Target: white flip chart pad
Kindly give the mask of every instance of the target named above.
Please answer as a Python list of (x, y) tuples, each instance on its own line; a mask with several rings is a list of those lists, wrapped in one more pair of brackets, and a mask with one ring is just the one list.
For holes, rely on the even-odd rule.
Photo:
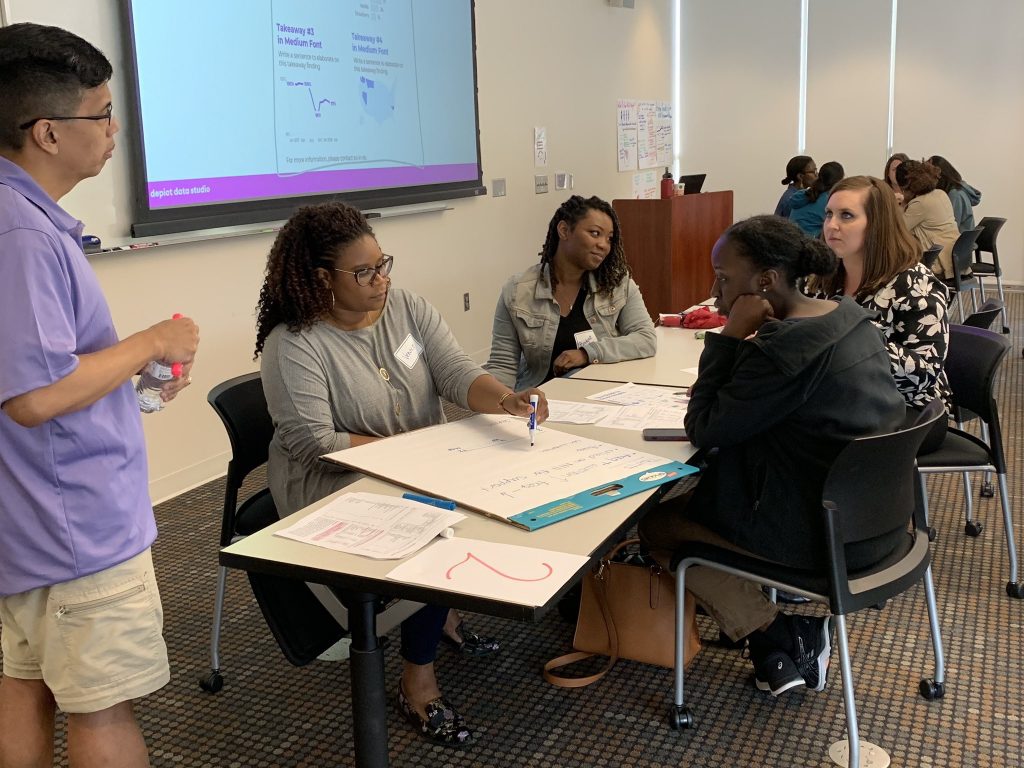
[(460, 505), (506, 520), (517, 514), (667, 463), (665, 458), (541, 427), (537, 429), (536, 445), (531, 448), (526, 419), (508, 416), (478, 415), (468, 419), (418, 430), (331, 454), (322, 458), (438, 497), (456, 500)]

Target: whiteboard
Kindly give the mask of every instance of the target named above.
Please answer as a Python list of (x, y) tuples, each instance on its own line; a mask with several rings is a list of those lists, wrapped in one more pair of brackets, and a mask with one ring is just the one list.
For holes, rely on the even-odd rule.
[(523, 512), (665, 464), (666, 458), (539, 426), (534, 447), (530, 445), (526, 420), (510, 416), (478, 415), (468, 419), (418, 430), (327, 455), (323, 458), (434, 496), (455, 500), (461, 505), (506, 521)]

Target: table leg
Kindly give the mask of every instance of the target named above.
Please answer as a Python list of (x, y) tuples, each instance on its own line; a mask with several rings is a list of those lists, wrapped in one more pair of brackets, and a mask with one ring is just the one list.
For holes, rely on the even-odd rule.
[(349, 612), (349, 629), (352, 641), (350, 650), (351, 686), (355, 755), (355, 764), (360, 768), (388, 768), (388, 736), (383, 651), (376, 633), (376, 596), (365, 594), (346, 595), (345, 602)]

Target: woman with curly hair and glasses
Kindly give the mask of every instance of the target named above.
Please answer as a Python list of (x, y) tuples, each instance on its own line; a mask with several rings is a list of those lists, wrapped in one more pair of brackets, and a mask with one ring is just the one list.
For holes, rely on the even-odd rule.
[[(513, 391), (477, 366), (461, 349), (438, 311), (420, 296), (391, 286), (392, 257), (383, 253), (364, 215), (342, 202), (301, 208), (281, 229), (270, 252), (258, 306), (256, 356), (261, 356), (262, 383), (275, 430), (269, 451), (268, 484), (281, 515), (290, 514), (358, 479), (359, 474), (318, 461), (321, 455), (445, 421), (441, 397), (475, 412), (527, 416), (531, 413), (530, 394), (539, 394), (538, 421), (547, 418), (547, 401), (538, 390)], [(447, 746), (462, 746), (472, 738), (463, 718), (441, 694), (433, 669), (438, 642), (445, 637), (464, 652), (480, 654), (497, 650), (497, 643), (462, 630), (457, 614), (439, 606), (426, 606), (402, 623), (401, 651), (404, 662), (398, 697), (401, 713), (429, 739)]]
[(578, 367), (654, 356), (656, 349), (655, 331), (637, 284), (632, 280), (624, 255), (617, 217), (610, 204), (596, 197), (573, 196), (562, 204), (551, 219), (539, 263), (512, 278), (504, 286), (496, 306), (490, 358), (484, 367), (503, 383), (520, 389), (534, 386)]

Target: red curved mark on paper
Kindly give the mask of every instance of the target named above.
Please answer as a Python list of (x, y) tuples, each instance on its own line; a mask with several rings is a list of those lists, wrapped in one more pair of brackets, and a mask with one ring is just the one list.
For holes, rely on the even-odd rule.
[(546, 574), (538, 578), (521, 578), (504, 573), (479, 558), (470, 552), (468, 552), (465, 558), (448, 569), (445, 578), (451, 580), (453, 571), (457, 568), (471, 560), (474, 560), (495, 573), (510, 580), (522, 582), (536, 582), (546, 579), (552, 575), (554, 569), (547, 563), (541, 563), (547, 570)]

